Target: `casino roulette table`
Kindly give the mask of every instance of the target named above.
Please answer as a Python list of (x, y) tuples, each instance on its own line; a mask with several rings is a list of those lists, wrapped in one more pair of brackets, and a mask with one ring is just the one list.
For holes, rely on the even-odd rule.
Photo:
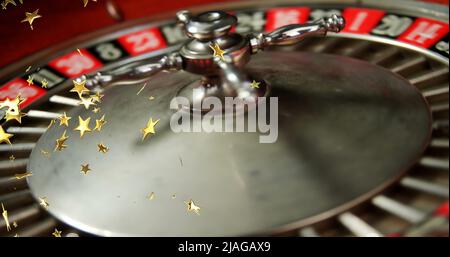
[[(22, 97), (20, 107), (25, 114), (20, 122), (9, 119), (5, 107), (0, 110), (2, 130), (14, 136), (0, 145), (0, 198), (3, 214), (0, 224), (0, 236), (50, 236), (60, 230), (63, 236), (234, 236), (261, 235), (308, 236), (448, 236), (448, 144), (448, 2), (444, 1), (202, 1), (176, 2), (99, 0), (83, 6), (82, 1), (33, 2), (7, 6), (0, 14), (1, 29), (0, 98), (3, 102)], [(245, 75), (261, 83), (259, 90), (246, 90), (245, 95), (278, 98), (278, 139), (275, 143), (260, 144), (257, 133), (174, 133), (168, 128), (173, 111), (168, 107), (174, 97), (191, 93), (202, 79), (211, 77), (210, 84), (216, 83), (215, 71), (223, 84), (217, 84), (219, 88), (233, 83)], [(212, 30), (217, 38), (229, 35), (237, 42), (245, 42), (235, 60), (236, 68), (218, 60), (213, 70), (199, 58), (208, 48), (194, 42), (198, 37), (204, 40)], [(280, 27), (304, 23), (328, 26), (328, 33), (296, 38), (294, 44), (276, 33)], [(97, 110), (82, 107), (71, 87), (84, 80), (88, 89), (98, 94)], [(34, 21), (32, 31), (27, 23), (20, 23), (24, 12), (37, 9), (44, 16)], [(75, 124), (89, 118), (98, 126), (82, 138)], [(157, 129), (141, 139), (140, 130), (152, 116)], [(144, 69), (145, 80), (131, 81), (136, 67), (145, 67), (149, 63), (160, 64)], [(125, 84), (99, 76), (112, 71)], [(62, 125), (61, 115), (72, 117), (67, 127)], [(220, 20), (226, 22), (226, 28), (208, 25)], [(223, 50), (236, 51), (224, 41)], [(169, 54), (180, 52), (183, 62)], [(201, 94), (218, 93), (209, 87)], [(65, 136), (69, 138), (58, 146), (58, 141)], [(167, 70), (153, 74), (152, 69)], [(97, 124), (105, 118), (104, 128)], [(342, 17), (345, 23), (331, 17)], [(103, 88), (96, 83), (103, 79)], [(261, 35), (269, 35), (264, 42)]]

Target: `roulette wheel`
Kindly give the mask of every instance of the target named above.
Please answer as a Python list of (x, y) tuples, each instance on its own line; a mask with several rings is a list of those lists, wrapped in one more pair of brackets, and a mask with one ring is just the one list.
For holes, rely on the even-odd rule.
[[(0, 224), (0, 235), (5, 236), (105, 236), (236, 236), (259, 235), (310, 236), (448, 236), (448, 104), (448, 9), (445, 2), (393, 1), (241, 1), (223, 2), (193, 1), (184, 5), (157, 4), (153, 1), (98, 1), (69, 11), (83, 16), (79, 26), (53, 25), (59, 35), (27, 48), (21, 40), (28, 34), (18, 35), (13, 45), (2, 38), (2, 49), (28, 48), (5, 53), (0, 74), (0, 92), (2, 124), (0, 151), (0, 198), (3, 214)], [(276, 105), (267, 108), (276, 111), (277, 137), (269, 142), (257, 142), (266, 131), (236, 133), (196, 131), (175, 134), (171, 122), (174, 112), (211, 114), (208, 108), (195, 109), (207, 96), (217, 96), (220, 104), (229, 96), (256, 99), (259, 109), (266, 99), (277, 98)], [(51, 33), (38, 27), (44, 16), (33, 22), (33, 32)], [(172, 99), (184, 95), (188, 101), (171, 107)], [(8, 108), (13, 101), (20, 102), (21, 111)], [(89, 89), (92, 93), (90, 100), (82, 97)], [(17, 119), (7, 119), (15, 111)], [(90, 130), (89, 120), (97, 123)], [(243, 111), (249, 115), (253, 110), (249, 108)]]

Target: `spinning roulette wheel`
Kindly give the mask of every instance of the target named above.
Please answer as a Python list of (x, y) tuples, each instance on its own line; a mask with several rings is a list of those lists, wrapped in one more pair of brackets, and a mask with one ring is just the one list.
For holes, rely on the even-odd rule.
[[(91, 3), (109, 14), (117, 23), (46, 48), (22, 60), (10, 53), (4, 53), (11, 61), (0, 70), (0, 100), (24, 97), (21, 107), (27, 114), (20, 124), (14, 120), (2, 123), (4, 131), (13, 135), (10, 144), (0, 144), (0, 201), (8, 212), (8, 219), (0, 219), (0, 236), (50, 236), (56, 227), (65, 236), (220, 236), (247, 235), (330, 236), (448, 236), (448, 145), (448, 31), (448, 8), (441, 4), (412, 1), (330, 1), (241, 1), (178, 7), (166, 10), (166, 14), (146, 15), (146, 7), (136, 11), (144, 16), (135, 20), (126, 1), (102, 1)], [(170, 117), (175, 111), (169, 108), (171, 99), (199, 87), (201, 79), (218, 75), (220, 82), (210, 80), (201, 94), (228, 95), (218, 89), (239, 81), (244, 74), (261, 83), (260, 90), (242, 90), (231, 94), (278, 98), (278, 138), (275, 143), (258, 144), (258, 133), (174, 133), (169, 129)], [(219, 58), (214, 70), (198, 56), (211, 49), (188, 43), (211, 36), (227, 52), (241, 51), (233, 68)], [(79, 100), (70, 88), (84, 80), (88, 89), (104, 95), (98, 105), (102, 111), (95, 113), (79, 105)], [(103, 114), (108, 119), (102, 131), (92, 132), (81, 138), (75, 129), (78, 117), (100, 120)], [(299, 28), (289, 24), (329, 25), (330, 33), (311, 33), (302, 38)], [(145, 140), (141, 140), (140, 130), (150, 117), (159, 120), (155, 133)], [(54, 151), (55, 141), (67, 132), (67, 149)], [(199, 214), (187, 212), (185, 202), (192, 198), (201, 208)], [(68, 127), (59, 126), (59, 119), (64, 112), (72, 118)], [(346, 23), (337, 21), (338, 30), (325, 22), (341, 14)], [(110, 147), (106, 155), (96, 151), (100, 141)], [(91, 172), (87, 175), (80, 174), (80, 165), (90, 164)], [(234, 45), (218, 38), (235, 35)], [(143, 80), (133, 80), (139, 68), (145, 75)], [(181, 53), (184, 59), (180, 61), (169, 53)], [(194, 94), (188, 105), (181, 108), (190, 109), (196, 98)], [(16, 175), (25, 172), (33, 175), (18, 179)], [(237, 50), (232, 48), (243, 42), (248, 42)], [(150, 1), (137, 1), (142, 8)], [(34, 30), (39, 30), (39, 20), (35, 20)], [(285, 28), (290, 33), (281, 34), (279, 27)], [(182, 8), (192, 11), (174, 14)], [(26, 83), (31, 75), (34, 83)], [(172, 69), (155, 73), (167, 67)]]

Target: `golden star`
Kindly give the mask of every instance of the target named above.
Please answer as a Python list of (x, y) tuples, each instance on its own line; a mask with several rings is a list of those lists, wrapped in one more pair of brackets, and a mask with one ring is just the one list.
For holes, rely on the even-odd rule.
[[(86, 7), (89, 1), (90, 0), (83, 0), (84, 6), (85, 7)], [(91, 1), (97, 2), (97, 0), (93, 0)]]
[(85, 120), (83, 120), (79, 115), (79, 125), (73, 130), (76, 130), (80, 132), (80, 138), (82, 138), (83, 137), (85, 132), (91, 132), (91, 129), (89, 127), (90, 119), (91, 119), (90, 117)]
[(96, 124), (94, 128), (94, 130), (101, 131), (102, 127), (108, 122), (105, 119), (105, 115), (104, 115), (100, 118), (102, 119), (96, 119)]
[(7, 112), (6, 113), (5, 117), (6, 121), (13, 120), (13, 119), (17, 121), (21, 124), (21, 118), (25, 116), (26, 116), (26, 114), (21, 112), (20, 113), (20, 109), (17, 113), (13, 113)]
[(41, 83), (42, 86), (40, 87), (44, 88), (48, 88), (48, 81), (45, 79), (44, 78), (41, 82)]
[(39, 203), (43, 208), (47, 209), (49, 206), (49, 204), (46, 197), (39, 197)]
[(61, 237), (61, 235), (62, 231), (59, 231), (55, 228), (54, 232), (51, 234), (55, 237)]
[(27, 172), (23, 173), (15, 174), (14, 177), (17, 181), (18, 180), (28, 177), (29, 177), (33, 175), (34, 174), (30, 172)]
[(92, 101), (95, 103), (101, 103), (101, 99), (105, 96), (102, 94), (99, 93), (101, 92), (97, 92), (95, 95), (91, 96)]
[(87, 174), (88, 173), (92, 170), (89, 168), (89, 164), (83, 165), (82, 163), (81, 168), (81, 173), (84, 173), (86, 176)]
[(16, 159), (14, 155), (11, 155), (9, 158), (10, 161), (14, 161)]
[(75, 80), (73, 80), (74, 87), (70, 90), (70, 92), (74, 92), (78, 93), (79, 97), (81, 98), (83, 94), (83, 93), (87, 93), (91, 91), (85, 87), (86, 81), (87, 80), (85, 80), (78, 82)]
[(187, 210), (189, 211), (193, 211), (198, 215), (200, 215), (200, 212), (201, 208), (199, 206), (195, 205), (194, 201), (191, 199), (187, 202), (184, 203), (187, 205)]
[(214, 51), (213, 55), (214, 57), (218, 57), (222, 60), (224, 60), (224, 56), (223, 56), (225, 52), (226, 51), (223, 51), (217, 43), (214, 43), (214, 45), (210, 45), (210, 48)]
[(27, 12), (25, 13), (26, 17), (26, 18), (21, 21), (23, 24), (23, 22), (27, 22), (29, 23), (32, 30), (33, 30), (33, 26), (32, 24), (34, 20), (42, 17), (42, 16), (38, 14), (39, 9), (36, 10), (32, 13)]
[(60, 126), (65, 125), (67, 128), (69, 125), (69, 121), (71, 118), (72, 117), (68, 117), (66, 114), (66, 112), (64, 112), (63, 115), (61, 115), (58, 119), (60, 120), (60, 124), (59, 124)]
[(28, 86), (32, 85), (33, 83), (33, 76), (29, 75), (27, 80)]
[(3, 107), (8, 107), (7, 113), (8, 112), (12, 114), (18, 114), (20, 110), (20, 104), (24, 102), (27, 99), (21, 99), (19, 94), (15, 99), (11, 101), (8, 97), (4, 101), (0, 101), (0, 109), (5, 108)]
[(86, 98), (80, 97), (81, 101), (80, 100), (79, 105), (83, 105), (85, 108), (86, 109), (88, 110), (89, 109), (91, 105), (95, 105), (97, 104), (93, 103), (92, 98)]
[(251, 88), (254, 89), (258, 89), (260, 84), (260, 82), (255, 82), (257, 81), (253, 80), (250, 85)]
[(11, 231), (11, 229), (8, 217), (8, 213), (6, 209), (4, 207), (3, 203), (1, 203), (2, 209), (2, 214), (3, 218), (5, 221), (7, 231)]
[(0, 143), (3, 143), (4, 142), (11, 145), (10, 138), (14, 135), (12, 134), (6, 133), (1, 125), (0, 126)]
[(12, 4), (15, 6), (17, 6), (14, 0), (4, 0), (2, 4), (3, 9), (6, 9), (7, 5), (11, 3)]
[(154, 122), (153, 122), (152, 118), (150, 118), (146, 126), (142, 129), (141, 130), (142, 135), (143, 133), (142, 142), (148, 135), (149, 134), (155, 134), (155, 127), (156, 125), (159, 121), (159, 119)]
[[(54, 151), (61, 151), (67, 147), (67, 145), (65, 145), (65, 141), (70, 137), (66, 136), (66, 130), (65, 130), (59, 139), (56, 140), (56, 143)], [(45, 150), (41, 150), (41, 154), (42, 152), (45, 157), (46, 154), (42, 151), (46, 151)]]
[(94, 107), (92, 111), (94, 113), (98, 113), (101, 109), (97, 107)]
[(103, 144), (101, 143), (97, 145), (98, 147), (98, 152), (105, 153), (107, 153), (109, 150), (109, 148)]

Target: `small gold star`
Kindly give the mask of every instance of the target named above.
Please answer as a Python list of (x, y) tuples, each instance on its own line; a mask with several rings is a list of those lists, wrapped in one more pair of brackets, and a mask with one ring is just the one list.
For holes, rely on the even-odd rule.
[[(89, 1), (90, 0), (83, 0), (84, 6), (85, 7), (86, 7)], [(93, 0), (91, 1), (97, 2), (97, 0)]]
[(214, 45), (210, 45), (210, 48), (214, 51), (213, 55), (214, 57), (218, 57), (222, 60), (224, 60), (224, 56), (223, 56), (225, 52), (226, 51), (223, 51), (217, 43), (214, 43)]
[(59, 231), (55, 228), (54, 232), (51, 234), (55, 237), (61, 237), (61, 235), (62, 231)]
[(73, 130), (76, 130), (80, 132), (80, 138), (82, 138), (83, 137), (85, 132), (91, 132), (91, 129), (89, 127), (90, 119), (91, 119), (90, 117), (85, 120), (83, 120), (79, 115), (79, 125)]
[(26, 116), (26, 114), (21, 112), (19, 109), (18, 112), (14, 113), (6, 112), (6, 113), (5, 117), (6, 121), (12, 120), (16, 120), (17, 121), (21, 124), (21, 121), (22, 117)]
[(91, 96), (92, 101), (95, 103), (101, 103), (101, 99), (105, 96), (102, 94), (99, 93), (101, 92), (96, 92), (96, 94)]
[(63, 115), (61, 115), (58, 119), (60, 120), (60, 124), (58, 125), (62, 126), (63, 125), (67, 127), (70, 125), (68, 124), (70, 119), (72, 118), (70, 116), (69, 118), (66, 114), (66, 112), (64, 112)]
[(42, 86), (40, 87), (44, 88), (48, 88), (48, 81), (44, 78), (41, 82), (41, 83)]
[(10, 155), (9, 160), (12, 162), (16, 159), (14, 155)]
[(260, 84), (260, 82), (255, 82), (257, 81), (253, 80), (250, 85), (251, 88), (254, 89), (258, 89)]
[(26, 173), (15, 174), (14, 177), (17, 181), (18, 180), (28, 177), (29, 177), (33, 175), (33, 173), (29, 172), (24, 172)]
[(95, 105), (95, 104), (92, 100), (92, 98), (88, 97), (90, 98), (86, 98), (80, 97), (81, 101), (80, 100), (79, 105), (83, 105), (87, 111), (89, 109), (91, 105)]
[(97, 107), (94, 107), (92, 111), (94, 113), (98, 113), (101, 109)]
[(141, 130), (142, 135), (143, 133), (142, 142), (148, 135), (149, 134), (155, 134), (155, 127), (159, 121), (159, 119), (154, 122), (152, 119), (153, 118), (150, 118), (146, 126), (142, 129)]
[(103, 144), (101, 143), (97, 145), (98, 147), (98, 152), (105, 153), (107, 153), (109, 150), (109, 148)]
[(27, 80), (28, 86), (32, 85), (33, 83), (33, 76), (29, 75)]
[(2, 4), (3, 9), (6, 9), (7, 5), (11, 3), (12, 4), (15, 6), (17, 6), (14, 0), (4, 0)]
[[(70, 137), (66, 136), (66, 130), (65, 130), (59, 139), (56, 140), (56, 144), (54, 152), (55, 151), (61, 151), (67, 147), (67, 145), (65, 145), (66, 140)], [(42, 149), (41, 152), (43, 151)], [(45, 154), (44, 155), (45, 157)]]
[(14, 220), (13, 225), (16, 229), (18, 226), (17, 222), (15, 221)]
[(26, 17), (26, 18), (21, 21), (23, 24), (23, 22), (27, 22), (29, 23), (32, 30), (33, 30), (33, 26), (32, 24), (34, 20), (42, 17), (42, 16), (38, 14), (39, 9), (36, 10), (32, 13), (27, 12), (25, 13)]
[(153, 200), (155, 198), (155, 194), (156, 193), (152, 192), (148, 194), (147, 197), (148, 200)]
[(101, 131), (102, 127), (108, 122), (105, 119), (105, 115), (104, 115), (100, 118), (102, 119), (96, 119), (96, 124), (94, 128), (94, 130)]
[(0, 143), (4, 143), (4, 142), (11, 145), (10, 138), (14, 135), (12, 134), (6, 133), (1, 125), (0, 126)]
[(47, 209), (49, 206), (49, 204), (46, 197), (39, 197), (39, 203), (43, 208)]
[(3, 101), (0, 101), (0, 109), (5, 108), (3, 107), (8, 107), (7, 113), (8, 112), (12, 114), (18, 114), (20, 110), (20, 104), (24, 102), (27, 99), (22, 99), (19, 94), (15, 99), (11, 101), (9, 98), (5, 98), (7, 99)]
[(198, 215), (200, 215), (200, 210), (201, 208), (199, 206), (195, 205), (194, 201), (191, 199), (187, 202), (184, 203), (187, 205), (187, 210), (189, 211), (193, 211)]
[(8, 213), (6, 209), (4, 207), (3, 203), (1, 203), (2, 209), (2, 214), (4, 221), (5, 219), (6, 229), (7, 231), (11, 231), (11, 229), (8, 217)]
[(86, 80), (78, 82), (75, 80), (73, 80), (74, 87), (70, 90), (70, 92), (74, 92), (78, 93), (79, 97), (81, 98), (84, 93), (88, 93), (90, 90), (85, 87), (86, 81)]
[(81, 168), (81, 173), (84, 173), (86, 176), (87, 174), (88, 173), (92, 170), (89, 168), (89, 164), (85, 164), (84, 166), (82, 163)]
[(50, 153), (46, 150), (45, 149), (41, 149), (41, 151), (40, 151), (43, 156), (47, 158), (51, 157), (50, 156)]

